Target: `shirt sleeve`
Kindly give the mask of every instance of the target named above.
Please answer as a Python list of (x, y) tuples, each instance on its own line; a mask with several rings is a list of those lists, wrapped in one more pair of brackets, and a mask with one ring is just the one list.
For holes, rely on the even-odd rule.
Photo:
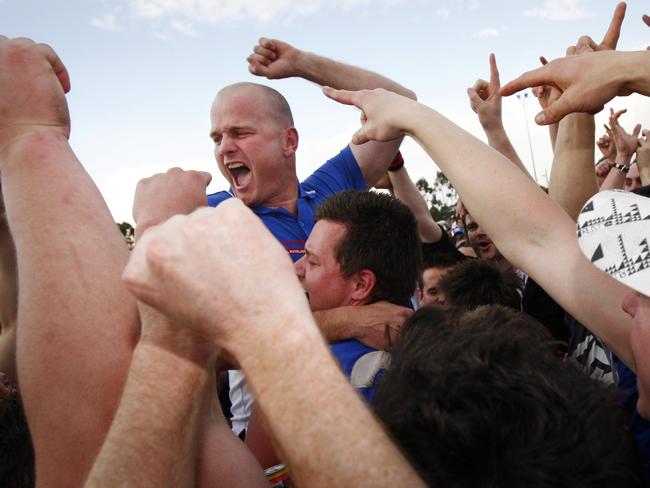
[(303, 189), (314, 191), (321, 196), (328, 196), (343, 190), (350, 189), (364, 190), (367, 188), (362, 174), (358, 164), (348, 145), (347, 145), (339, 154), (329, 160), (318, 169), (302, 183)]
[(468, 257), (459, 251), (458, 251), (451, 239), (445, 230), (441, 228), (442, 230), (442, 236), (439, 241), (432, 243), (422, 242), (422, 249), (423, 255), (434, 254), (441, 254), (443, 253), (452, 255), (456, 257), (460, 260), (464, 260)]
[(219, 192), (207, 195), (208, 206), (215, 207), (227, 199), (232, 198), (232, 196), (229, 192), (225, 191), (219, 191)]

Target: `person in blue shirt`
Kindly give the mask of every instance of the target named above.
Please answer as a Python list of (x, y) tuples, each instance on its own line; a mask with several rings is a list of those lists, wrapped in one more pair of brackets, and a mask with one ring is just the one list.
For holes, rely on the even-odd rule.
[[(399, 305), (408, 302), (415, 289), (421, 265), (421, 244), (414, 215), (405, 204), (387, 194), (354, 190), (346, 190), (328, 198), (316, 210), (316, 223), (306, 243), (304, 256), (293, 265), (308, 297), (310, 308), (315, 315), (332, 310), (352, 311), (372, 303), (385, 302)], [(346, 378), (366, 402), (370, 403), (389, 360), (387, 351), (371, 347), (354, 338), (348, 338), (331, 342), (330, 348)], [(262, 430), (258, 412), (254, 409), (246, 435), (246, 442), (264, 468), (281, 462)], [(382, 329), (387, 342), (396, 337), (395, 330), (387, 326)]]
[[(400, 141), (362, 145), (349, 144), (302, 182), (298, 180), (296, 169), (296, 154), (299, 138), (290, 107), (285, 97), (272, 87), (244, 81), (227, 86), (217, 94), (210, 112), (211, 125), (210, 136), (214, 142), (214, 153), (220, 171), (230, 185), (229, 190), (208, 195), (208, 205), (215, 206), (230, 198), (238, 198), (250, 208), (281, 243), (295, 262), (303, 256), (305, 243), (314, 225), (314, 210), (329, 196), (346, 189), (364, 190), (374, 184), (385, 172), (397, 152)], [(262, 38), (248, 59), (250, 73), (270, 79), (298, 77), (323, 85), (352, 89), (381, 87), (414, 98), (412, 91), (382, 76), (360, 68), (347, 65), (298, 49), (282, 41)], [(351, 312), (318, 314), (317, 321), (327, 339), (333, 341), (357, 337), (373, 345), (384, 338), (363, 339), (368, 335), (377, 336), (377, 314), (381, 323), (401, 325), (406, 314), (402, 306), (383, 303), (374, 308), (372, 315)], [(243, 435), (251, 413), (252, 400), (239, 371), (230, 371), (229, 378), (233, 429), (237, 435)]]
[[(298, 181), (296, 169), (296, 155), (299, 137), (288, 102), (282, 94), (268, 86), (247, 82), (227, 86), (218, 93), (211, 108), (211, 123), (210, 136), (214, 142), (214, 153), (220, 171), (230, 185), (229, 191), (222, 191), (208, 196), (209, 206), (216, 206), (226, 199), (233, 197), (239, 198), (258, 215), (278, 240), (285, 245), (294, 261), (302, 256), (304, 243), (314, 224), (314, 209), (328, 196), (344, 189), (365, 189), (372, 186), (384, 174), (397, 152), (401, 141), (360, 145), (350, 143), (337, 155), (329, 160), (302, 182)], [(414, 93), (384, 76), (356, 67), (343, 64), (315, 54), (303, 51), (279, 40), (261, 38), (248, 60), (250, 73), (270, 79), (298, 77), (318, 84), (349, 89), (383, 88), (415, 99)]]
[[(296, 272), (308, 296), (311, 310), (316, 311), (345, 306), (359, 306), (378, 301), (386, 301), (396, 304), (406, 303), (414, 292), (421, 265), (421, 246), (414, 215), (404, 204), (386, 194), (349, 190), (337, 194), (329, 198), (317, 209), (315, 226), (305, 246), (305, 256), (295, 263)], [(388, 354), (366, 346), (354, 338), (333, 343), (331, 349), (346, 376), (368, 402), (374, 394), (376, 377), (387, 364)]]

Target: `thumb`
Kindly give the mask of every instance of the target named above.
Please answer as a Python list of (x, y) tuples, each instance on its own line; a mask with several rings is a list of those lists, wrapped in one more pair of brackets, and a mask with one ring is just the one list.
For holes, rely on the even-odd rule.
[(351, 142), (356, 145), (360, 145), (370, 141), (370, 139), (367, 134), (367, 126), (364, 126), (357, 130), (352, 137), (352, 141)]
[(201, 175), (204, 180), (206, 188), (209, 185), (212, 179), (212, 177), (211, 173), (203, 171), (201, 171), (197, 172)]
[(555, 123), (562, 119), (565, 116), (573, 111), (570, 101), (570, 93), (567, 91), (562, 94), (557, 100), (549, 105), (541, 112), (535, 116), (535, 122), (539, 125), (547, 125)]
[(636, 137), (638, 137), (640, 133), (641, 129), (641, 124), (638, 124), (634, 127), (632, 135)]

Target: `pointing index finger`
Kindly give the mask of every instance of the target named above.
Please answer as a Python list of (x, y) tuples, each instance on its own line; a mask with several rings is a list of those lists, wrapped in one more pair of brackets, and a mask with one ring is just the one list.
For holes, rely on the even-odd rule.
[(549, 68), (550, 64), (549, 64), (525, 73), (500, 88), (499, 93), (503, 96), (509, 96), (527, 88), (544, 85), (551, 85), (556, 86), (549, 74)]
[(500, 78), (495, 56), (492, 52), (489, 57), (490, 71), (490, 85), (495, 93), (500, 87)]
[(323, 93), (329, 98), (343, 104), (350, 105), (356, 105), (354, 101), (354, 96), (355, 92), (346, 90), (337, 90), (333, 88), (328, 86), (323, 86)]

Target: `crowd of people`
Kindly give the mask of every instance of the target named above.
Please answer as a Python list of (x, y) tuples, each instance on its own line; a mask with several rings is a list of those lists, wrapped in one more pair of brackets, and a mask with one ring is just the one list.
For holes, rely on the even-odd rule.
[[(360, 108), (362, 124), (349, 143), (302, 182), (296, 176), (297, 132), (287, 100), (271, 86), (246, 82), (226, 86), (217, 93), (210, 114), (215, 160), (231, 188), (206, 196), (210, 173), (175, 168), (139, 181), (134, 200), (135, 235), (128, 229), (128, 247), (98, 190), (69, 145), (70, 121), (65, 95), (71, 85), (66, 68), (51, 46), (0, 36), (0, 170), (2, 214), (0, 221), (0, 486), (411, 486), (649, 486), (650, 470), (650, 130), (625, 130), (619, 122), (625, 110), (611, 111), (605, 134), (597, 140), (594, 116), (609, 100), (635, 92), (650, 97), (650, 51), (616, 51), (627, 5), (619, 3), (601, 43), (582, 35), (566, 54), (501, 86), (495, 55), (489, 55), (490, 81), (478, 80), (466, 93), (487, 137), (487, 145), (417, 100), (414, 92), (385, 76), (298, 49), (277, 39), (261, 38), (247, 60), (250, 73), (272, 80), (296, 76), (321, 85), (327, 98)], [(501, 115), (502, 98), (531, 87), (542, 107), (535, 121), (548, 127), (555, 155), (547, 194), (534, 183), (506, 134)], [(451, 230), (436, 223), (407, 171), (399, 146), (405, 136), (415, 139), (447, 177), (461, 197)]]

